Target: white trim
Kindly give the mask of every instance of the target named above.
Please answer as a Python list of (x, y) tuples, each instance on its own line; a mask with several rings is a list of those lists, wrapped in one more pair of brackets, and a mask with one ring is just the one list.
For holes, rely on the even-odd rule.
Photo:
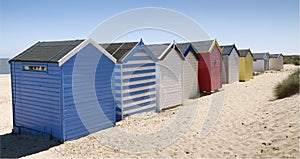
[[(184, 61), (186, 60), (184, 56), (178, 47), (176, 43), (176, 41), (172, 41), (169, 45), (159, 57), (158, 56), (159, 61), (162, 61), (162, 58), (165, 56), (169, 56), (164, 54), (168, 54), (174, 49), (183, 61)], [(176, 49), (177, 47), (177, 51)]]
[[(125, 56), (120, 59), (119, 58), (120, 63), (123, 63), (124, 62), (124, 58), (125, 59), (130, 55), (128, 54), (132, 54), (131, 53), (140, 43), (141, 42), (137, 42), (137, 44), (133, 47), (131, 49)], [(128, 64), (129, 60), (128, 62), (125, 64)], [(123, 43), (123, 45), (124, 45), (124, 44)]]
[(164, 51), (158, 58), (160, 61), (164, 55), (170, 52), (169, 49), (171, 49), (174, 42), (171, 42), (169, 45)]
[(151, 60), (129, 60), (131, 61), (127, 61), (127, 62), (123, 64), (143, 64), (146, 63), (144, 64), (151, 63), (155, 63), (155, 61)]
[(77, 46), (67, 54), (59, 60), (58, 61), (59, 66), (61, 66), (77, 53), (82, 49), (89, 44), (91, 44), (95, 47), (101, 52), (104, 54), (111, 60), (115, 63), (116, 63), (116, 59), (110, 54), (102, 47), (96, 43), (93, 39), (90, 38), (85, 40)]

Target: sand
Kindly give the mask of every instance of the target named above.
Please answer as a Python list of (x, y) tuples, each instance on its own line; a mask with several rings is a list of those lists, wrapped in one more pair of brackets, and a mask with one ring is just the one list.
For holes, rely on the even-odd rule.
[(68, 141), (62, 144), (50, 140), (24, 135), (14, 135), (10, 134), (12, 127), (12, 112), (10, 86), (10, 79), (9, 75), (0, 75), (0, 113), (1, 123), (0, 127), (1, 139), (1, 157), (49, 158), (140, 158), (152, 157), (159, 158), (166, 158), (177, 157), (184, 158), (188, 157), (199, 158), (218, 158), (233, 157), (242, 158), (277, 157), (281, 158), (286, 157), (290, 157), (299, 158), (299, 141), (300, 137), (299, 132), (299, 119), (300, 115), (299, 108), (299, 94), (284, 99), (274, 100), (273, 93), (274, 86), (285, 78), (295, 69), (299, 68), (292, 65), (284, 65), (284, 71), (269, 71), (254, 77), (250, 82), (239, 82), (223, 85), (222, 89), (214, 94), (191, 100), (186, 105), (165, 111), (161, 113), (149, 112), (136, 115), (127, 118), (120, 122), (118, 122), (116, 126), (72, 141)]

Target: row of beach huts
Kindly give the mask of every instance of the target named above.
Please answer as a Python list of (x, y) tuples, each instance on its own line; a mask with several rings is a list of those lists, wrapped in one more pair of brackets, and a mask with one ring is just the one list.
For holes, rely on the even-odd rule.
[(172, 42), (165, 44), (159, 44), (145, 45), (142, 40), (138, 42), (133, 42), (98, 44), (91, 39), (84, 40), (57, 41), (47, 42), (38, 42), (15, 57), (9, 60), (11, 72), (13, 115), (13, 132), (19, 134), (31, 134), (55, 139), (61, 142), (74, 139), (115, 125), (116, 121), (121, 120), (125, 117), (135, 114), (148, 111), (160, 111), (167, 108), (180, 105), (185, 105), (189, 99), (200, 97), (200, 92), (211, 93), (221, 88), (223, 84), (249, 80), (253, 78), (253, 71), (260, 72), (271, 69), (278, 70), (283, 68), (282, 54), (252, 53), (250, 49), (240, 50), (234, 45), (220, 46), (216, 40), (181, 43)]

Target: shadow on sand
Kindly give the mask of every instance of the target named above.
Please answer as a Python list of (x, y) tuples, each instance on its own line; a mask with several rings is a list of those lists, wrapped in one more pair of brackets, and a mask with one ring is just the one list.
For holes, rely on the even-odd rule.
[(22, 135), (9, 133), (10, 134), (5, 134), (1, 135), (0, 142), (1, 142), (0, 146), (1, 150), (1, 154), (0, 158), (17, 158), (29, 155), (43, 151), (55, 146), (59, 145), (60, 143), (55, 141), (42, 138), (33, 136), (26, 135)]

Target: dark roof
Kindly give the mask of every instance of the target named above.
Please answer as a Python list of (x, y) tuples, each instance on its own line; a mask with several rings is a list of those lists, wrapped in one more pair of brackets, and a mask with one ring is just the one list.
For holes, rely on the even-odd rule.
[[(250, 49), (241, 49), (243, 50), (238, 50), (240, 55), (240, 57), (246, 57), (247, 53), (250, 52), (251, 53)], [(252, 56), (253, 56), (253, 55), (252, 54)]]
[(170, 43), (168, 44), (157, 44), (147, 45), (147, 46), (152, 53), (158, 58), (163, 54), (170, 44)]
[(268, 56), (268, 53), (253, 53), (253, 59), (265, 59), (266, 56)]
[(191, 43), (178, 43), (177, 46), (182, 53), (184, 53), (190, 44)]
[(198, 54), (199, 53), (209, 52), (209, 48), (210, 49), (212, 45), (214, 40), (209, 40), (207, 41), (202, 41), (192, 42), (192, 44), (196, 50)]
[(233, 45), (224, 45), (220, 46), (222, 50), (222, 55), (230, 55), (233, 49), (235, 48), (238, 54), (239, 54), (238, 50), (236, 49), (235, 44), (231, 44)]
[(269, 54), (270, 56), (270, 58), (278, 58), (280, 56), (284, 56), (281, 54)]
[(125, 42), (123, 43), (112, 43), (100, 44), (105, 50), (106, 48), (106, 51), (116, 58), (119, 63), (138, 43), (139, 42)]
[(43, 62), (56, 63), (57, 62), (77, 46), (85, 40), (70, 40), (68, 41), (58, 41), (42, 42), (38, 42), (26, 50), (16, 56), (10, 60), (8, 62), (15, 61), (39, 62)]

